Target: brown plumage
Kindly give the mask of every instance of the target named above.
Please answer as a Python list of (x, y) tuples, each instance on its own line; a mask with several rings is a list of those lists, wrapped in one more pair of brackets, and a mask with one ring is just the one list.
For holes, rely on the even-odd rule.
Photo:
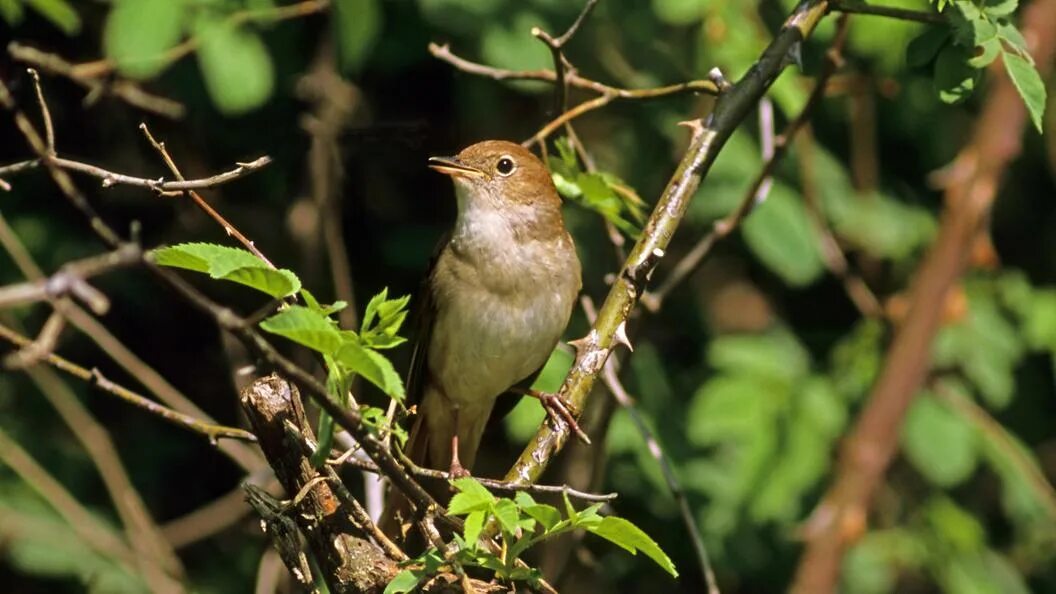
[(422, 466), (460, 473), (474, 464), (483, 431), (497, 398), (512, 387), (536, 375), (566, 328), (580, 286), (580, 265), (571, 237), (564, 228), (560, 200), (545, 164), (520, 145), (504, 141), (485, 141), (468, 147), (453, 158), (430, 158), (430, 166), (453, 177), (459, 213), (454, 227), (437, 254), (415, 307), (421, 319), (407, 384), (409, 400), (419, 408), (406, 448), (407, 456)]

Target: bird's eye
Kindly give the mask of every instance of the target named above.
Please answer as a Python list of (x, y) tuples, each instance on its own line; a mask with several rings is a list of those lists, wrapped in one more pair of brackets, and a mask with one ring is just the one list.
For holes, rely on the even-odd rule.
[(507, 176), (513, 173), (515, 166), (513, 159), (507, 156), (503, 156), (498, 161), (496, 165), (496, 170), (500, 175)]

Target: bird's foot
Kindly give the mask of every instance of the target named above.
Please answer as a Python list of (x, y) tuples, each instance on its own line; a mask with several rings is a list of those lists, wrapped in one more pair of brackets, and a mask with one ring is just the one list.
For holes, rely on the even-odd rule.
[[(452, 456), (449, 471), (449, 478), (454, 479), (467, 477), (471, 476), (470, 472), (460, 463), (459, 454), (459, 442), (457, 433), (452, 436), (452, 441), (451, 445), (452, 449)], [(457, 424), (457, 409), (456, 411), (456, 426)]]
[(558, 394), (529, 389), (524, 393), (539, 400), (543, 406), (552, 422), (559, 426), (561, 422), (565, 423), (581, 442), (590, 445), (591, 441), (575, 419), (575, 407)]
[(467, 469), (463, 467), (457, 459), (453, 459), (449, 469), (449, 478), (454, 479), (468, 477), (472, 475)]

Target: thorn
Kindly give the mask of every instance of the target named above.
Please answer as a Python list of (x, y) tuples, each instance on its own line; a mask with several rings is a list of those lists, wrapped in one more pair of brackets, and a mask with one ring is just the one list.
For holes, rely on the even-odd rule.
[(625, 346), (630, 352), (634, 351), (633, 347), (629, 340), (626, 330), (626, 320), (620, 322), (614, 334), (614, 338), (617, 343)]
[(695, 119), (678, 122), (677, 125), (686, 127), (690, 128), (692, 136), (694, 139), (704, 131), (704, 127), (702, 122), (699, 118), (695, 118)]

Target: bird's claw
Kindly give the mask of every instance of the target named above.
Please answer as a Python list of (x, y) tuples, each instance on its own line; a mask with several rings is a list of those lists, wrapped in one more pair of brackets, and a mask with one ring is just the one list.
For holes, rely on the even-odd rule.
[(557, 394), (531, 390), (529, 394), (538, 399), (543, 406), (552, 422), (558, 426), (561, 421), (565, 423), (581, 442), (590, 446), (591, 441), (587, 435), (578, 424), (575, 417), (573, 405)]

